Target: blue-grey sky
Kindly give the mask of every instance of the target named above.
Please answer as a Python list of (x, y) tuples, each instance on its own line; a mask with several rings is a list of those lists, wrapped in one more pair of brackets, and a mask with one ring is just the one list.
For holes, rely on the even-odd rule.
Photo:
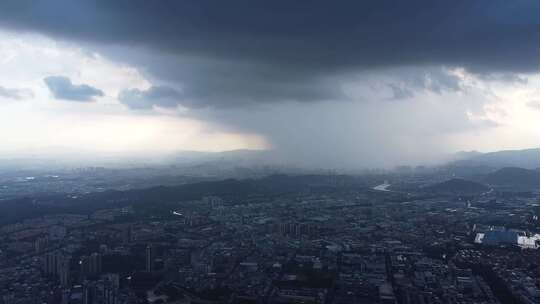
[(126, 154), (171, 152), (177, 150), (224, 150), (242, 148), (273, 148), (292, 160), (323, 167), (367, 167), (436, 161), (452, 151), (475, 149), (484, 150), (535, 147), (540, 145), (540, 137), (535, 136), (539, 116), (540, 22), (538, 1), (384, 1), (269, 1), (247, 0), (218, 1), (202, 0), (162, 1), (124, 0), (53, 0), (49, 1), (5, 0), (0, 3), (0, 69), (0, 106), (4, 117), (0, 137), (5, 143), (0, 152), (6, 154), (48, 147), (121, 152)]

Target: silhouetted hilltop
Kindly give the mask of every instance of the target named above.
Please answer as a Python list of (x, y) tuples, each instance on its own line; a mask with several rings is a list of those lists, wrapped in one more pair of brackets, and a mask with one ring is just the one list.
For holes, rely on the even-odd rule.
[(498, 186), (505, 186), (521, 188), (540, 188), (540, 171), (536, 170), (532, 170), (523, 168), (513, 167), (506, 167), (489, 174), (485, 177), (485, 181), (490, 184)]
[(452, 179), (446, 181), (428, 186), (424, 188), (427, 192), (441, 193), (464, 194), (479, 194), (488, 191), (489, 187), (483, 184), (477, 182), (461, 179)]

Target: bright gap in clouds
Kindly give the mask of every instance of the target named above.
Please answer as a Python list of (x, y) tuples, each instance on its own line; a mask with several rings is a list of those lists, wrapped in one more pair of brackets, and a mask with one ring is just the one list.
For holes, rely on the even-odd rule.
[[(43, 36), (17, 33), (0, 32), (0, 155), (9, 157), (41, 154), (48, 152), (57, 153), (62, 150), (68, 151), (107, 152), (122, 153), (126, 155), (149, 153), (165, 153), (182, 150), (217, 151), (240, 149), (260, 149), (268, 146), (263, 138), (257, 135), (217, 130), (202, 121), (190, 118), (179, 117), (175, 111), (156, 113), (131, 111), (117, 101), (118, 94), (122, 90), (135, 88), (145, 90), (151, 85), (136, 68), (112, 62), (98, 54), (89, 52), (70, 44), (55, 41)], [(43, 79), (50, 76), (63, 76), (69, 78), (74, 85), (85, 84), (103, 91), (104, 95), (92, 101), (80, 102), (55, 99), (47, 88)]]

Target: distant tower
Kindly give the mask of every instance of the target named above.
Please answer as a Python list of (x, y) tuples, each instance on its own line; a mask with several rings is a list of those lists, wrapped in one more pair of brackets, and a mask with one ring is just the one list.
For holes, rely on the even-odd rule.
[(154, 268), (154, 250), (153, 246), (149, 244), (146, 248), (146, 271), (149, 272), (153, 272)]

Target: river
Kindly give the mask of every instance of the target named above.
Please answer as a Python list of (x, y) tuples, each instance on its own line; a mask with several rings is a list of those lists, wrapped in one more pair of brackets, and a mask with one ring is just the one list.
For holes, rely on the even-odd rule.
[(391, 191), (388, 188), (392, 185), (386, 181), (384, 183), (376, 186), (372, 188), (373, 190), (382, 191)]

